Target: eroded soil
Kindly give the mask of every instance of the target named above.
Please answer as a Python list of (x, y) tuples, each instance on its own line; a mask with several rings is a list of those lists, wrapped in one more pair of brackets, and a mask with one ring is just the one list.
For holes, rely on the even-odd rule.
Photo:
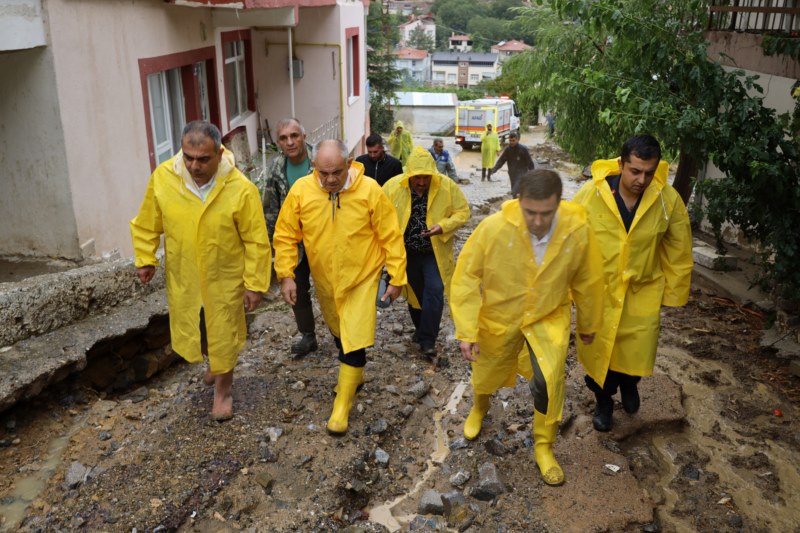
[[(77, 376), (0, 416), (0, 529), (7, 531), (280, 531), (385, 530), (554, 531), (800, 531), (800, 425), (797, 420), (800, 383), (786, 371), (788, 363), (758, 343), (765, 318), (757, 311), (740, 308), (696, 285), (686, 308), (665, 309), (656, 377), (643, 380), (643, 408), (637, 418), (614, 412), (620, 429), (599, 437), (591, 428), (592, 399), (582, 385), (581, 370), (570, 357), (564, 424), (555, 450), (569, 477), (563, 488), (544, 487), (532, 458), (530, 426), (532, 404), (526, 383), (497, 392), (480, 438), (461, 447), (461, 428), (471, 403), (468, 366), (458, 355), (449, 316), (445, 316), (436, 359), (423, 358), (410, 339), (413, 327), (402, 302), (380, 312), (376, 343), (344, 437), (330, 437), (323, 429), (331, 408), (338, 367), (332, 340), (319, 319), (320, 351), (298, 360), (288, 353), (295, 331), (290, 309), (280, 301), (275, 288), (251, 323), (249, 348), (241, 355), (234, 385), (236, 416), (222, 425), (208, 419), (213, 390), (201, 383), (201, 367), (178, 363), (139, 388), (118, 396), (91, 390)], [(462, 493), (466, 504), (444, 516), (418, 514), (420, 498), (428, 490)], [(493, 465), (506, 490), (487, 488), (485, 464)], [(611, 462), (622, 469), (616, 474), (603, 465)], [(465, 227), (458, 236), (461, 244), (471, 230)]]

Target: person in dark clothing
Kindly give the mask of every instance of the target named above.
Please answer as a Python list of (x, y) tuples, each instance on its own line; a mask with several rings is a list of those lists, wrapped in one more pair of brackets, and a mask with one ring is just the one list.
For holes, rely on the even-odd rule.
[(527, 147), (519, 143), (519, 134), (516, 132), (510, 132), (508, 139), (508, 145), (498, 158), (493, 168), (489, 170), (490, 176), (498, 171), (503, 165), (507, 163), (508, 171), (511, 187), (512, 196), (516, 197), (519, 179), (519, 177), (528, 171), (534, 169), (534, 163)]
[(364, 166), (364, 174), (369, 177), (375, 179), (381, 187), (391, 178), (403, 173), (403, 168), (400, 160), (385, 152), (382, 136), (376, 134), (372, 134), (366, 138), (367, 153), (360, 156), (355, 160)]

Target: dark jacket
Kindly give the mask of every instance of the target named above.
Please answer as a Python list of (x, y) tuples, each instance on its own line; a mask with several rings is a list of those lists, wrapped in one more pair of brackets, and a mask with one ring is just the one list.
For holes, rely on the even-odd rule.
[(498, 158), (491, 172), (494, 173), (502, 167), (504, 163), (507, 163), (509, 176), (515, 178), (534, 168), (534, 163), (527, 147), (518, 143), (516, 147), (507, 146)]
[(385, 152), (384, 159), (376, 162), (371, 160), (367, 153), (355, 159), (364, 166), (364, 174), (376, 180), (380, 186), (383, 186), (387, 181), (393, 177), (403, 173), (402, 163), (396, 158)]

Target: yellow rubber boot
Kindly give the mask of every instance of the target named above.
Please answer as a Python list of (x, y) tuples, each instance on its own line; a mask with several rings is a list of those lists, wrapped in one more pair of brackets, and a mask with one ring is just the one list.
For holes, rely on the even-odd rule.
[(534, 410), (534, 417), (532, 427), (534, 439), (534, 457), (545, 483), (552, 486), (558, 486), (563, 484), (565, 479), (564, 474), (562, 469), (556, 460), (552, 448), (554, 442), (555, 442), (558, 424), (545, 425), (545, 415)]
[(340, 362), (339, 378), (338, 376), (337, 394), (333, 406), (332, 413), (327, 424), (327, 429), (330, 433), (337, 434), (343, 434), (347, 432), (349, 414), (357, 388), (363, 381), (364, 367), (354, 367)]
[(464, 426), (464, 435), (466, 439), (471, 440), (475, 439), (481, 431), (482, 422), (490, 407), (490, 395), (476, 393), (474, 396), (474, 403), (466, 420)]

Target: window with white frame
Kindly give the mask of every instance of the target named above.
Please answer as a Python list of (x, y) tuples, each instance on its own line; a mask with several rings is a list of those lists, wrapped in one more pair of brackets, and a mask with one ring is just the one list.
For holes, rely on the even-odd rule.
[(477, 74), (470, 74), (470, 81), (476, 83), (479, 81), (479, 75)]
[(173, 156), (181, 147), (181, 136), (182, 130), (186, 123), (183, 91), (180, 68), (174, 68), (165, 71), (149, 74), (147, 78), (151, 124), (156, 163), (157, 165)]
[(360, 33), (358, 27), (345, 28), (346, 44), (347, 85), (348, 97), (351, 101), (360, 95), (360, 45), (359, 41)]
[(450, 83), (455, 83), (456, 81), (456, 74), (454, 73), (448, 73), (447, 76), (447, 82)]
[(233, 121), (242, 116), (248, 109), (248, 99), (245, 42), (241, 40), (237, 41), (231, 41), (224, 44), (224, 72), (226, 97), (228, 116), (229, 121)]

